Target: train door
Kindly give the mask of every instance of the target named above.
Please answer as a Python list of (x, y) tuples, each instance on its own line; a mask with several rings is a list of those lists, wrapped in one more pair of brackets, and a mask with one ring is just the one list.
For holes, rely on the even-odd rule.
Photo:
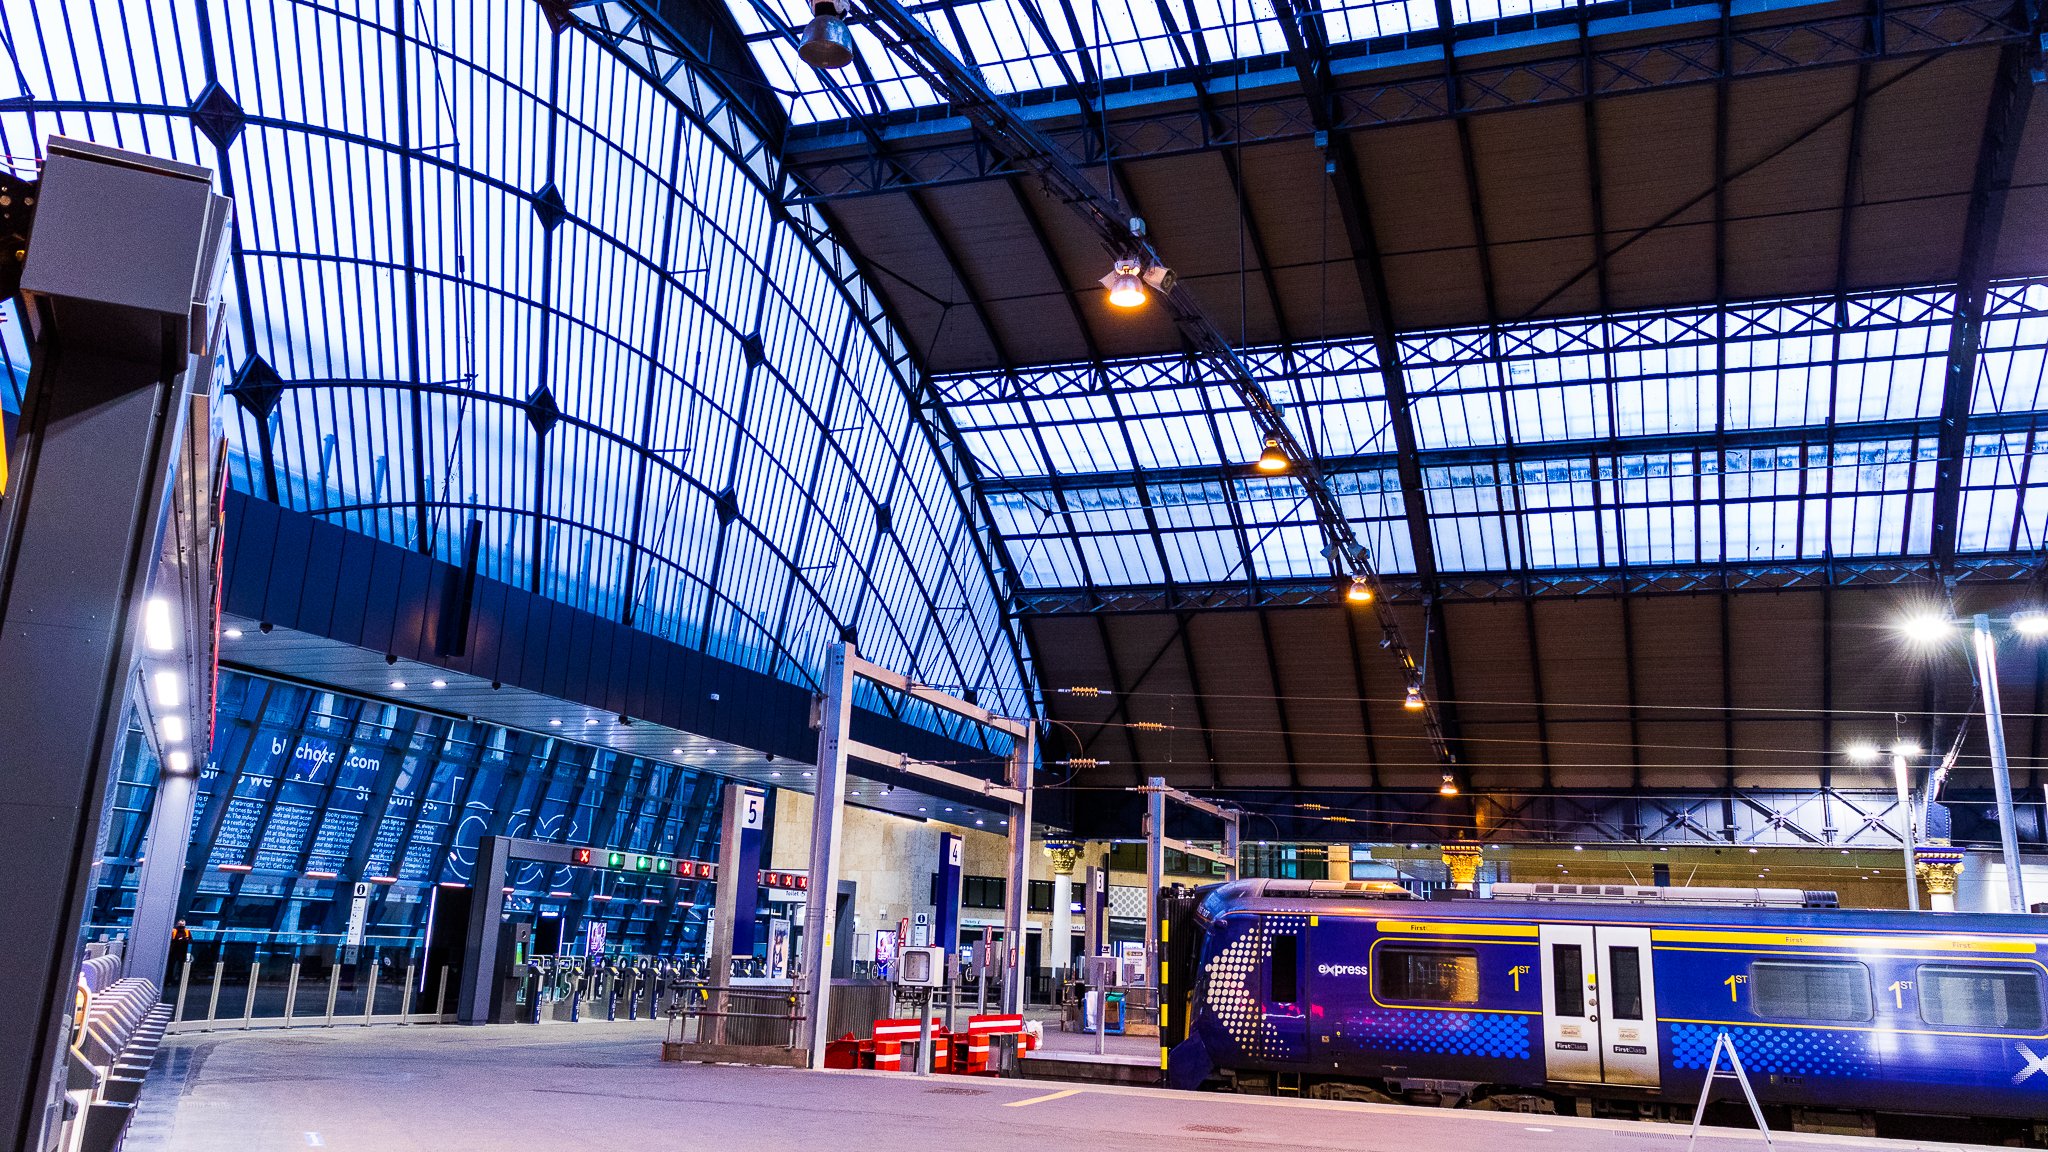
[(1305, 952), (1306, 932), (1297, 929), (1277, 932), (1272, 937), (1267, 990), (1263, 1008), (1266, 1021), (1277, 1034), (1280, 1052), (1289, 1060), (1305, 1058), (1308, 1054), (1305, 978), (1308, 968)]
[(1655, 1086), (1660, 1082), (1649, 931), (1643, 928), (1543, 925), (1539, 935), (1544, 993), (1544, 1034), (1548, 1079), (1565, 1082)]
[(1656, 1087), (1660, 1081), (1654, 986), (1649, 976), (1652, 953), (1648, 928), (1600, 926), (1594, 929), (1598, 958), (1598, 1032), (1605, 1083)]
[(1544, 992), (1543, 1030), (1548, 1080), (1578, 1083), (1603, 1082), (1593, 927), (1584, 925), (1550, 924), (1540, 926), (1541, 970)]

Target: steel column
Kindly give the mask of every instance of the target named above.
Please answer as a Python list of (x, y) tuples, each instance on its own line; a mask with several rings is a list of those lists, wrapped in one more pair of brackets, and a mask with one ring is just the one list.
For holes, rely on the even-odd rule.
[(1005, 943), (1008, 960), (1003, 996), (1003, 1012), (1021, 1013), (1025, 1005), (1025, 918), (1028, 904), (1031, 840), (1032, 787), (1037, 755), (1036, 725), (1030, 725), (1022, 739), (1015, 744), (1009, 761), (1008, 782), (1021, 795), (1021, 803), (1013, 806), (1009, 824), (1009, 879), (1005, 910)]
[(817, 756), (803, 951), (804, 1020), (801, 1032), (811, 1068), (822, 1068), (831, 1031), (827, 1025), (838, 890), (838, 868), (844, 805), (852, 699), (854, 644), (843, 642), (831, 645), (824, 676)]
[(2016, 827), (1995, 646), (1988, 615), (1974, 615), (1971, 641), (1984, 703), (2001, 850), (2006, 876), (2010, 911), (2021, 914), (2027, 911)]

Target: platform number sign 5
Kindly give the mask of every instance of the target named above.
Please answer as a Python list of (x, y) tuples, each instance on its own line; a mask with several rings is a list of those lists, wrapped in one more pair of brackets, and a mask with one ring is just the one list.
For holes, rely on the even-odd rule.
[(742, 828), (746, 830), (759, 830), (763, 828), (765, 797), (761, 792), (748, 788), (743, 793), (741, 800), (742, 812)]
[(1732, 975), (1722, 982), (1728, 987), (1731, 1003), (1735, 1003), (1738, 998), (1738, 990), (1740, 986), (1747, 983), (1750, 978), (1746, 975)]

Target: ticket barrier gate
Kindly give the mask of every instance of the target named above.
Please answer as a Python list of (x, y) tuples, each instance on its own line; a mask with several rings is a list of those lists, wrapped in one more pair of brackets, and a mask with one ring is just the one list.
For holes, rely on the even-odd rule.
[(655, 959), (648, 957), (599, 958), (542, 955), (530, 957), (518, 974), (508, 977), (511, 1012), (500, 1019), (521, 1023), (578, 1022), (586, 1018), (639, 1020), (656, 1019), (682, 999), (689, 984), (701, 982), (702, 963), (696, 958)]

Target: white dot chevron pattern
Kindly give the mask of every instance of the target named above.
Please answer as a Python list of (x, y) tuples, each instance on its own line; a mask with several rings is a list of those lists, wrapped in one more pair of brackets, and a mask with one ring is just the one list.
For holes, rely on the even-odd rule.
[(1277, 1028), (1268, 1020), (1264, 997), (1266, 969), (1269, 963), (1275, 934), (1303, 931), (1307, 926), (1307, 917), (1297, 916), (1264, 917), (1211, 959), (1204, 972), (1204, 1003), (1247, 1055), (1284, 1059), (1298, 1054), (1286, 1052)]

